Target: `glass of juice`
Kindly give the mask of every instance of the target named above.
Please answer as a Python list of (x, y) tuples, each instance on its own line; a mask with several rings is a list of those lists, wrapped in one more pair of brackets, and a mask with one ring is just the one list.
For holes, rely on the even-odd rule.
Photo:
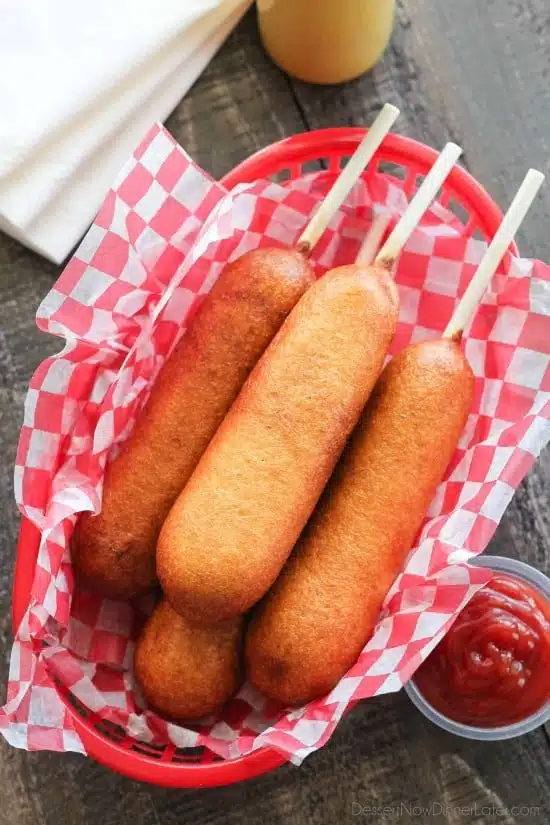
[(261, 37), (268, 54), (287, 73), (299, 79), (316, 84), (335, 84), (353, 79), (370, 69), (378, 62), (388, 43), (393, 27), (395, 0), (257, 0), (258, 18)]

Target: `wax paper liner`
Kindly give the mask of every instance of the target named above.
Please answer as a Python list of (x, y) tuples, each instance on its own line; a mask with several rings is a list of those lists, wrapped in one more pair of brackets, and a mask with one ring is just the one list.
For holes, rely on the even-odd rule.
[[(229, 195), (197, 167), (161, 126), (153, 129), (122, 172), (84, 241), (37, 312), (38, 327), (65, 340), (63, 351), (40, 365), (32, 379), (26, 401), (15, 471), (15, 494), (22, 514), (40, 528), (41, 540), (29, 609), (17, 632), (11, 659), (7, 703), (0, 712), (0, 730), (10, 743), (22, 748), (84, 751), (65, 705), (59, 699), (56, 682), (105, 724), (114, 724), (143, 742), (182, 747), (203, 745), (225, 759), (271, 744), (297, 763), (328, 740), (343, 712), (359, 699), (398, 690), (441, 637), (464, 604), (487, 579), (488, 572), (468, 565), (467, 558), (484, 550), (519, 483), (550, 436), (550, 268), (538, 261), (508, 259), (508, 275), (497, 274), (463, 341), (476, 377), (475, 404), (455, 455), (405, 567), (389, 593), (376, 631), (355, 665), (329, 695), (291, 712), (273, 705), (246, 684), (219, 717), (190, 729), (168, 724), (146, 709), (132, 678), (131, 663), (136, 630), (153, 603), (149, 598), (132, 605), (103, 600), (87, 592), (73, 593), (69, 541), (78, 512), (100, 508), (103, 468), (127, 436), (158, 372), (190, 316), (227, 261), (254, 247), (294, 242), (334, 177), (326, 171), (280, 185), (265, 181), (239, 186)], [(391, 353), (411, 342), (440, 335), (485, 248), (452, 213), (436, 203), (408, 242), (395, 271), (401, 302), (399, 325)], [(353, 260), (376, 207), (383, 206), (399, 216), (406, 203), (401, 181), (381, 174), (372, 163), (366, 178), (358, 183), (312, 255), (318, 271)]]

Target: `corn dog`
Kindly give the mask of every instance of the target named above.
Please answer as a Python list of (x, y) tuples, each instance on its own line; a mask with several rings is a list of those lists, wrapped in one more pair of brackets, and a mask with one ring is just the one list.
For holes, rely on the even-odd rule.
[(398, 302), (396, 289), (386, 268), (351, 265), (330, 271), (304, 295), (258, 363), (177, 500), (161, 530), (157, 550), (157, 573), (167, 599), (178, 612), (192, 620), (217, 621), (243, 613), (267, 591), (280, 571), (309, 516), (380, 373), (397, 320)]
[(240, 655), (243, 621), (238, 619), (213, 625), (196, 625), (182, 618), (163, 600), (157, 606), (145, 626), (137, 642), (134, 660), (135, 676), (151, 708), (170, 721), (183, 722), (196, 719), (214, 712), (220, 708), (238, 688), (241, 680), (241, 668)]

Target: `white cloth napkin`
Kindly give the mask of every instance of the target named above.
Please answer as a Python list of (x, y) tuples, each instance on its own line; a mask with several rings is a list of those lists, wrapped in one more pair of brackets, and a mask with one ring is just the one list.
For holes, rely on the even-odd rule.
[[(19, 0), (19, 5), (0, 0), (0, 18), (8, 24), (0, 26), (0, 103), (6, 115), (0, 122), (0, 228), (55, 262), (62, 262), (87, 228), (117, 172), (152, 123), (167, 116), (197, 78), (246, 9), (251, 0), (116, 0), (95, 0), (91, 27), (81, 1), (50, 0), (48, 17), (34, 5), (30, 12), (27, 0)], [(63, 37), (49, 22), (55, 11), (64, 15), (61, 29), (70, 44), (63, 50)], [(11, 34), (12, 45), (17, 39), (23, 52), (32, 54), (32, 72), (15, 48), (5, 49)], [(44, 62), (41, 74), (32, 75), (39, 70), (40, 56)], [(77, 60), (78, 43), (83, 57)], [(73, 11), (78, 7), (81, 19)], [(63, 73), (71, 75), (65, 82)]]

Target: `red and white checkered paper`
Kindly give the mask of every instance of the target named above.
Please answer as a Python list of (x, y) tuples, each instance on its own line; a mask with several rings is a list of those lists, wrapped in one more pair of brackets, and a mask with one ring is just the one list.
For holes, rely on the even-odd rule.
[[(68, 542), (78, 513), (100, 507), (103, 467), (129, 433), (156, 375), (202, 295), (208, 291), (227, 261), (256, 246), (293, 243), (332, 181), (332, 173), (320, 172), (280, 185), (264, 181), (239, 186), (230, 195), (196, 166), (160, 125), (152, 130), (121, 174), (84, 241), (37, 312), (38, 327), (66, 340), (61, 353), (43, 362), (30, 382), (15, 470), (15, 494), (22, 514), (40, 528), (41, 538), (30, 607), (17, 632), (12, 654), (7, 703), (0, 712), (0, 731), (12, 745), (28, 749), (85, 750), (53, 683), (58, 681), (102, 719), (117, 723), (143, 742), (206, 747), (227, 759), (271, 744), (297, 763), (328, 740), (345, 710), (358, 699), (398, 690), (439, 640), (461, 608), (489, 576), (488, 571), (468, 566), (467, 558), (484, 550), (515, 490), (550, 435), (550, 268), (537, 261), (511, 259), (507, 277), (498, 273), (463, 341), (476, 377), (476, 402), (444, 482), (440, 485), (416, 545), (386, 601), (376, 632), (355, 664), (330, 695), (288, 713), (245, 685), (220, 716), (192, 729), (171, 725), (145, 710), (130, 669), (136, 628), (150, 605), (145, 600), (133, 606), (74, 591)], [(398, 263), (396, 277), (401, 299), (400, 321), (392, 352), (411, 342), (440, 335), (482, 255), (484, 244), (467, 236), (461, 223), (437, 203), (414, 233)], [(313, 259), (319, 273), (354, 259), (377, 203), (399, 215), (407, 203), (400, 181), (377, 173), (374, 169), (360, 182), (315, 249)]]

